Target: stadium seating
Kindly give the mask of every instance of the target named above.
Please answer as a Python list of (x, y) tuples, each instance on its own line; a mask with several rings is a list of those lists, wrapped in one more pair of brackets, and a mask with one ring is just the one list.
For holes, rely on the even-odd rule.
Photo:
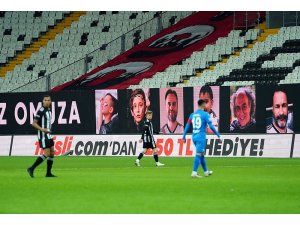
[[(128, 50), (159, 32), (156, 18), (162, 15), (158, 12), (121, 12), (115, 11), (109, 12), (102, 11), (98, 12), (88, 12), (80, 16), (78, 20), (71, 23), (70, 27), (66, 27), (52, 39), (47, 40), (46, 45), (39, 48), (37, 52), (32, 54), (30, 58), (23, 60), (21, 64), (15, 66), (13, 70), (6, 73), (5, 78), (0, 79), (0, 92), (7, 92), (19, 87), (18, 91), (25, 91), (35, 87), (42, 91), (47, 90), (78, 77), (109, 61), (123, 52)], [(194, 51), (192, 55), (175, 65), (171, 65), (163, 71), (156, 72), (154, 76), (141, 80), (139, 84), (129, 86), (129, 88), (146, 87), (166, 87), (175, 86), (179, 87), (209, 85), (224, 85), (281, 84), (299, 82), (300, 50), (300, 27), (283, 27), (279, 29), (265, 29), (257, 28), (245, 30), (233, 30), (225, 37), (219, 37), (215, 43), (206, 45), (202, 51)], [(1, 67), (7, 64), (31, 44), (39, 39), (47, 32), (55, 27), (66, 17), (71, 13), (67, 12), (3, 12), (0, 18), (0, 49), (1, 53), (0, 58)], [(191, 14), (192, 12), (167, 12), (161, 21), (161, 29), (171, 26), (183, 18)], [(45, 79), (48, 74), (51, 79)], [(32, 82), (29, 86), (25, 84)]]
[[(249, 30), (245, 36), (247, 41), (248, 42), (257, 39), (253, 44), (250, 44), (241, 51), (222, 62), (217, 63), (213, 69), (203, 71), (200, 77), (192, 77), (185, 83), (177, 84), (177, 86), (187, 86), (210, 85), (222, 85), (226, 86), (237, 85), (266, 84), (272, 84), (298, 82), (297, 78), (292, 81), (291, 77), (297, 76), (298, 72), (295, 68), (299, 66), (299, 61), (300, 57), (298, 44), (300, 39), (299, 34), (299, 27), (284, 27), (279, 30), (278, 35), (276, 30), (266, 30), (266, 32), (271, 32), (261, 39), (258, 35), (260, 33), (256, 30)], [(252, 37), (252, 33), (254, 33), (253, 40), (247, 38)]]
[[(6, 91), (11, 90), (26, 84), (46, 75), (53, 74), (50, 78), (51, 88), (65, 82), (73, 79), (99, 66), (118, 55), (122, 52), (147, 39), (158, 32), (156, 18), (161, 13), (153, 12), (132, 12), (126, 11), (120, 12), (92, 11), (80, 16), (78, 21), (73, 21), (70, 27), (65, 27), (61, 33), (57, 33), (54, 39), (48, 40), (46, 45), (39, 48), (37, 52), (32, 54), (30, 58), (23, 60), (21, 64), (15, 66), (13, 70), (6, 72), (6, 78), (2, 81), (3, 85), (0, 91)], [(15, 57), (18, 52), (24, 50), (25, 43), (22, 47), (15, 44), (16, 39), (21, 35), (25, 35), (24, 41), (31, 37), (30, 42), (25, 42), (29, 45), (37, 39), (41, 37), (43, 33), (56, 26), (67, 13), (61, 12), (28, 12), (30, 18), (34, 18), (34, 22), (44, 24), (35, 27), (34, 23), (22, 30), (24, 25), (19, 25), (21, 20), (12, 20), (9, 12), (5, 12), (4, 17), (0, 19), (5, 24), (15, 24), (16, 28), (16, 34), (13, 39), (7, 39), (5, 34), (4, 37), (5, 42), (1, 43), (1, 53), (0, 62), (3, 66), (8, 63), (8, 56)], [(163, 17), (162, 24), (162, 28), (166, 28), (192, 13), (193, 12), (166, 12)], [(121, 37), (125, 33), (125, 45), (122, 50)], [(19, 16), (23, 13), (14, 12), (13, 15)], [(10, 48), (9, 45), (13, 45), (15, 49)], [(6, 29), (11, 28), (7, 26), (2, 27)], [(27, 35), (32, 31), (33, 35)], [(99, 47), (101, 51), (96, 51)]]

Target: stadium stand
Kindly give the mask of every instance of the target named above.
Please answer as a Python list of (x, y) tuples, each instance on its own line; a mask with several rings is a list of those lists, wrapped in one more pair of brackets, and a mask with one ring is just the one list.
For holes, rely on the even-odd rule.
[[(157, 34), (163, 29), (175, 25), (193, 12), (162, 13), (158, 12), (137, 12), (102, 11), (94, 12), (2, 12), (0, 18), (0, 49), (1, 53), (0, 62), (0, 74), (6, 78), (0, 80), (0, 92), (15, 91), (29, 91), (33, 89), (40, 91), (48, 90), (64, 83), (77, 80), (84, 74), (92, 72), (96, 68), (122, 56), (123, 52), (129, 52)], [(212, 43), (206, 43), (203, 49), (196, 49), (184, 58), (166, 66), (163, 70), (154, 71), (124, 83), (118, 88), (168, 87), (172, 86), (183, 87), (187, 86), (218, 85), (228, 86), (233, 85), (272, 84), (282, 84), (299, 82), (300, 50), (300, 27), (296, 26), (273, 29), (265, 29), (265, 25), (250, 26), (246, 29), (236, 30), (231, 29), (230, 33), (219, 35)], [(211, 21), (220, 21), (227, 17), (233, 16), (231, 12), (214, 16)], [(103, 87), (115, 87), (113, 82), (107, 82)]]
[[(157, 28), (157, 17), (161, 16), (161, 12), (124, 12), (114, 11), (110, 12), (102, 11), (99, 12), (94, 11), (90, 12), (75, 12), (71, 13), (63, 12), (23, 12), (32, 16), (34, 22), (38, 23), (43, 22), (40, 29), (36, 31), (35, 35), (19, 52), (14, 49), (1, 45), (1, 67), (0, 74), (6, 75), (6, 79), (2, 80), (1, 91), (8, 91), (28, 83), (32, 82), (36, 84), (40, 84), (42, 90), (45, 85), (44, 77), (58, 70), (55, 76), (51, 76), (51, 83), (50, 88), (66, 82), (75, 78), (99, 66), (155, 34), (159, 31)], [(161, 28), (165, 28), (173, 24), (192, 13), (193, 12), (166, 12), (162, 18)], [(13, 24), (21, 29), (24, 25), (19, 23), (19, 20), (12, 20), (9, 12), (3, 12), (3, 17), (0, 18), (1, 23), (6, 24)], [(35, 26), (31, 22), (31, 26), (21, 32), (17, 31), (21, 39), (30, 37), (27, 33), (31, 32)], [(120, 45), (121, 35), (125, 36), (125, 42), (124, 47)], [(63, 19), (71, 18), (73, 14), (76, 17), (71, 19), (69, 24), (64, 23)], [(3, 35), (12, 31), (5, 29), (9, 26), (3, 26)], [(8, 39), (8, 43), (15, 46), (15, 39)], [(55, 36), (45, 36), (45, 32), (51, 32)], [(28, 53), (28, 49), (32, 47), (34, 51)], [(13, 12), (13, 15), (19, 16), (18, 12)], [(14, 53), (12, 60), (7, 56), (12, 55)], [(66, 66), (68, 69), (58, 71)], [(26, 91), (26, 88), (19, 90)], [(10, 52), (8, 55), (8, 48)]]

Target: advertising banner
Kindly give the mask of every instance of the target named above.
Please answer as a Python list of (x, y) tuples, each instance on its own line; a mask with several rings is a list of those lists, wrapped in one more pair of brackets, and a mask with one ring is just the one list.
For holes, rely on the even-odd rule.
[(294, 146), (293, 151), (293, 158), (296, 157), (300, 157), (300, 134), (295, 134)]
[[(95, 111), (94, 96), (94, 92), (86, 91), (85, 92), (79, 91), (71, 91), (67, 92), (51, 93), (52, 107), (51, 105), (52, 117), (52, 129), (55, 134), (67, 134), (71, 132), (73, 134), (84, 134), (94, 132), (95, 116), (94, 118)], [(42, 105), (44, 93), (32, 92), (34, 93), (6, 93), (0, 94), (0, 134), (34, 134), (38, 133), (33, 129), (31, 125), (37, 112)]]
[[(287, 134), (279, 135), (275, 134), (273, 135), (224, 135), (221, 140), (212, 135), (207, 136), (206, 156), (211, 157), (265, 157), (286, 158), (290, 157), (290, 153), (292, 141), (292, 134)], [(140, 135), (105, 135), (101, 136), (97, 135), (60, 135), (54, 136), (55, 142), (55, 156), (64, 154), (66, 151), (73, 150), (73, 156), (137, 156), (142, 150), (142, 143), (139, 143)], [(187, 157), (195, 156), (195, 147), (189, 134), (187, 137), (186, 143), (182, 142), (181, 135), (155, 135), (157, 151), (159, 156)], [(42, 154), (42, 150), (39, 145), (35, 136), (15, 136), (12, 148), (12, 155), (17, 156), (30, 156)], [(150, 149), (146, 155), (153, 155)]]
[(0, 136), (0, 156), (9, 156), (10, 147), (12, 136)]

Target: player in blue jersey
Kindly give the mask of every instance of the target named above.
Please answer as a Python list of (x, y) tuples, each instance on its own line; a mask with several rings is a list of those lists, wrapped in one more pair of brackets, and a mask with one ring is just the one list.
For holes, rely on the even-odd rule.
[(184, 143), (185, 141), (186, 134), (192, 124), (193, 131), (192, 134), (192, 140), (196, 147), (196, 155), (194, 161), (194, 165), (193, 170), (191, 176), (194, 178), (202, 178), (197, 173), (198, 168), (201, 163), (202, 169), (203, 167), (204, 174), (206, 177), (212, 174), (213, 173), (212, 171), (208, 171), (204, 155), (204, 152), (206, 148), (206, 132), (207, 124), (213, 132), (220, 138), (220, 134), (218, 132), (212, 124), (212, 121), (209, 114), (208, 113), (204, 111), (206, 103), (206, 101), (201, 99), (198, 102), (198, 110), (191, 114), (186, 125), (183, 135), (183, 139)]

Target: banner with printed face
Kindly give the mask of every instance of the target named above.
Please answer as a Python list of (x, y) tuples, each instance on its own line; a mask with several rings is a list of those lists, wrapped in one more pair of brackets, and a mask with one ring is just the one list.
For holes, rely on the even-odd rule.
[[(66, 92), (59, 92), (50, 94), (51, 99), (52, 125), (51, 131), (55, 134), (66, 134), (70, 133), (75, 134), (83, 134), (92, 133), (95, 122), (95, 113), (94, 92), (90, 91), (70, 91)], [(37, 112), (42, 105), (43, 97), (46, 93), (31, 92), (33, 93), (0, 93), (0, 134), (36, 134), (37, 132), (31, 125)]]
[[(211, 157), (265, 157), (286, 158), (290, 157), (292, 138), (292, 134), (285, 134), (279, 135), (276, 134), (272, 135), (224, 135), (221, 140), (212, 135), (207, 136), (206, 156)], [(142, 150), (142, 143), (139, 143), (140, 135), (107, 135), (103, 136), (93, 135), (61, 135), (54, 136), (55, 142), (55, 155), (63, 155), (66, 151), (73, 150), (73, 156), (137, 156)], [(195, 156), (195, 147), (189, 134), (185, 143), (181, 140), (181, 135), (155, 135), (157, 151), (159, 156), (187, 157)], [(43, 154), (35, 136), (15, 136), (12, 148), (12, 156), (30, 156)], [(153, 155), (150, 149), (145, 155)]]
[(12, 136), (0, 136), (0, 156), (7, 156), (9, 155), (10, 147)]

